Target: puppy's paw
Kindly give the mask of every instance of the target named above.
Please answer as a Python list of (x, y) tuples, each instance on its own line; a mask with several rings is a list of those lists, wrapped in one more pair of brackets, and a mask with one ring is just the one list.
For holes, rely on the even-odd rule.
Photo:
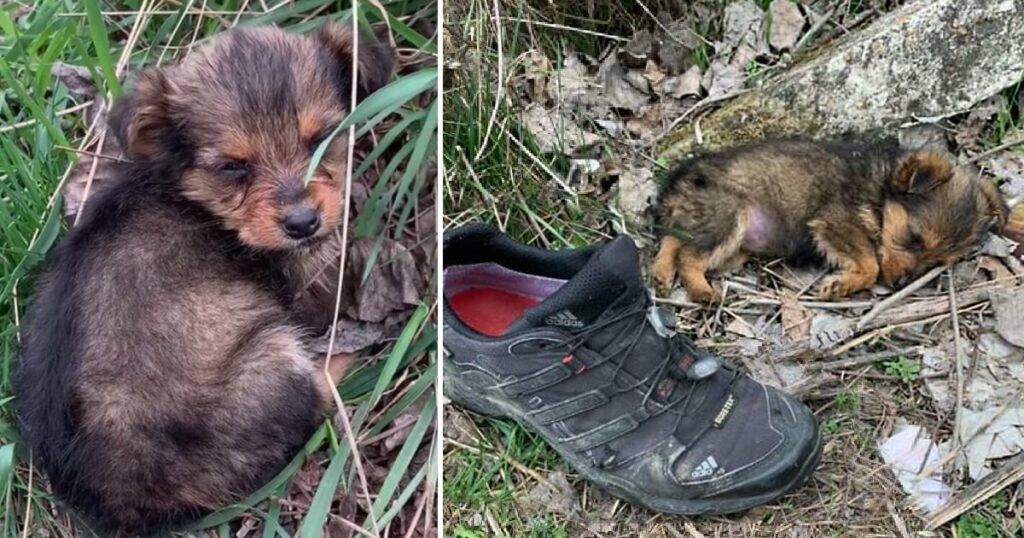
[(819, 297), (826, 300), (833, 300), (846, 297), (858, 291), (860, 287), (852, 283), (841, 275), (830, 276), (824, 279), (818, 293)]
[(657, 291), (666, 293), (672, 289), (675, 278), (675, 268), (673, 263), (666, 263), (659, 259), (651, 265), (650, 273), (655, 285)]
[(714, 288), (709, 285), (705, 286), (692, 286), (687, 288), (687, 294), (690, 300), (695, 302), (709, 304), (715, 304), (721, 301), (721, 296)]

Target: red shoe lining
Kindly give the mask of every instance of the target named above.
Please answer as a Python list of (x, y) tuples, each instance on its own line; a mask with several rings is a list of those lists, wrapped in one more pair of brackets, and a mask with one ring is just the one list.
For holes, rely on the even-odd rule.
[(539, 299), (498, 288), (482, 287), (480, 288), (470, 288), (455, 294), (449, 298), (449, 305), (461, 321), (476, 331), (491, 337), (501, 336), (512, 322), (518, 318), (525, 310), (539, 303)]

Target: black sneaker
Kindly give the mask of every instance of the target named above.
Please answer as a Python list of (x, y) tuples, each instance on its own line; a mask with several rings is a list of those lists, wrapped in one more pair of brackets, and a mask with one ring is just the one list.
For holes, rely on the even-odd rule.
[(653, 510), (681, 514), (730, 513), (766, 503), (795, 488), (811, 475), (820, 458), (821, 442), (815, 418), (807, 407), (791, 396), (736, 372), (671, 329), (673, 317), (656, 308), (641, 282), (636, 245), (627, 237), (575, 250), (551, 251), (521, 245), (487, 225), (469, 225), (444, 234), (444, 391), (451, 400), (484, 415), (511, 418), (539, 433), (585, 478), (613, 494)]

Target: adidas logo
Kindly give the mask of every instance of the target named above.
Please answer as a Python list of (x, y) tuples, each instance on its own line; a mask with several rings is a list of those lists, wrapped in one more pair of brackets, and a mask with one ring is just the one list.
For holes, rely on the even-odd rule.
[(564, 310), (546, 318), (545, 323), (549, 325), (565, 327), (580, 328), (584, 327), (584, 323), (575, 316), (569, 310)]
[(711, 476), (719, 469), (719, 465), (713, 456), (709, 456), (691, 472), (691, 479), (703, 479)]

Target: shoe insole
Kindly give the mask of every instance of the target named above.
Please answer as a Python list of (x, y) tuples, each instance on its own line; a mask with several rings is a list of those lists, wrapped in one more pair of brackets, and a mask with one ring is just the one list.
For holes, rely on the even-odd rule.
[(539, 303), (539, 299), (503, 289), (488, 287), (473, 287), (458, 292), (449, 296), (449, 305), (461, 321), (477, 332), (493, 337), (501, 336), (513, 321), (520, 317), (525, 310)]

